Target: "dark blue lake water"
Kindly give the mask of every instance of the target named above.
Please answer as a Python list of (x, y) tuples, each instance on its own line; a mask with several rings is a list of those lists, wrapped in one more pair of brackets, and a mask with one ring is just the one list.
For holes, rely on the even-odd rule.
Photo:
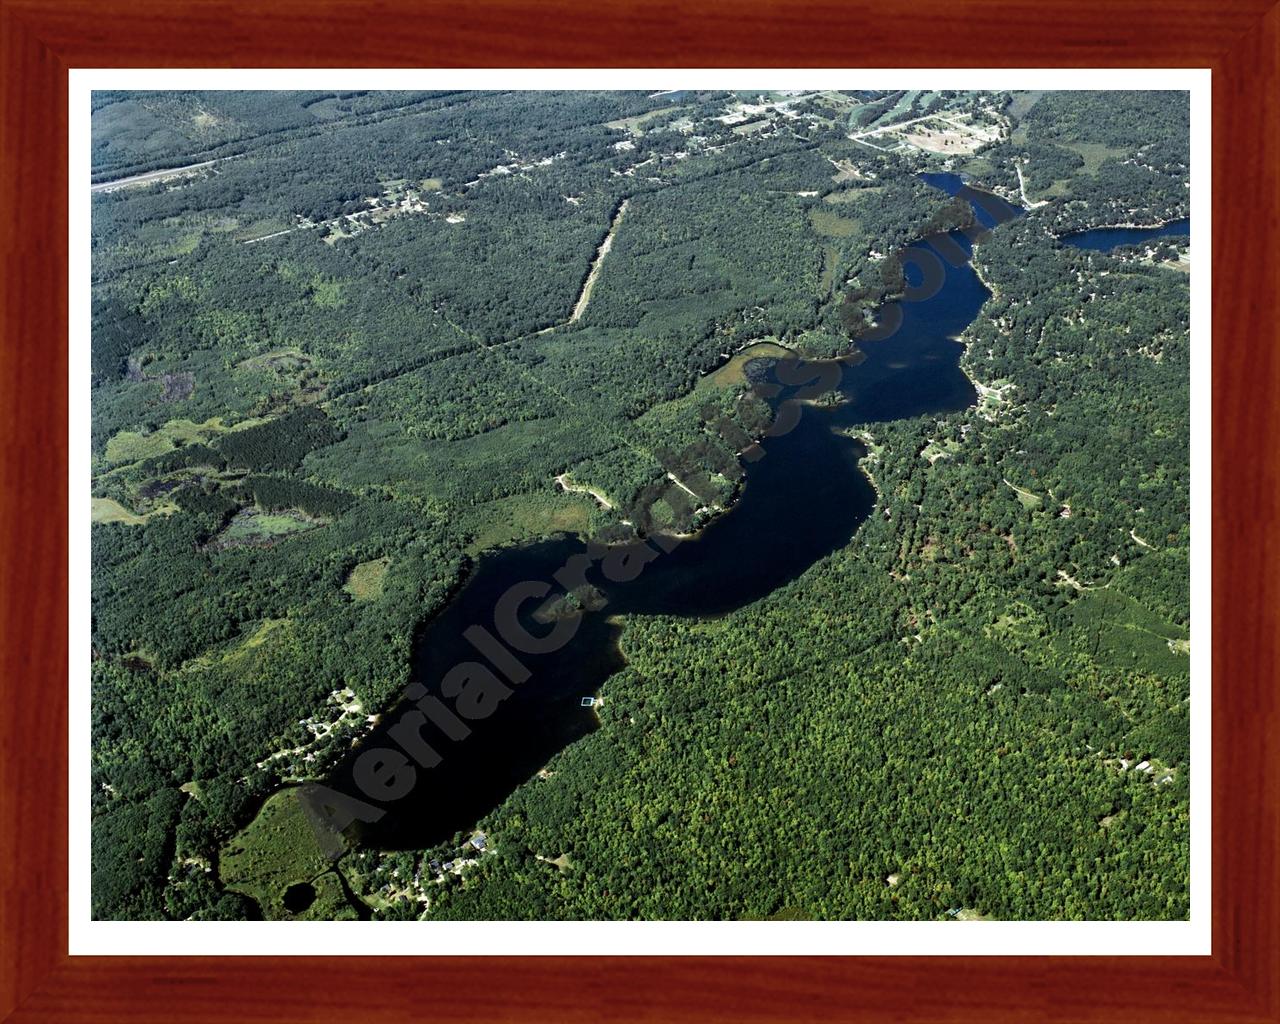
[[(974, 388), (957, 364), (963, 348), (955, 339), (974, 318), (989, 294), (969, 265), (974, 230), (918, 241), (906, 253), (907, 298), (879, 310), (886, 338), (861, 342), (863, 360), (806, 365), (833, 374), (842, 403), (833, 409), (804, 405), (792, 430), (763, 441), (764, 456), (746, 466), (746, 483), (736, 504), (693, 539), (650, 538), (652, 547), (666, 547), (629, 583), (606, 580), (597, 561), (584, 575), (605, 602), (603, 608), (583, 614), (573, 638), (558, 651), (519, 657), (530, 674), (490, 717), (468, 723), (471, 734), (456, 741), (428, 722), (422, 735), (443, 758), (437, 766), (419, 770), (416, 787), (358, 836), (362, 844), (385, 849), (425, 849), (471, 827), (561, 750), (596, 727), (595, 713), (579, 704), (622, 666), (619, 615), (719, 616), (758, 600), (799, 577), (818, 560), (847, 544), (875, 506), (875, 492), (856, 464), (866, 449), (839, 431), (853, 426), (958, 410), (974, 403)], [(463, 632), (476, 624), (496, 633), (495, 608), (503, 592), (521, 581), (553, 582), (557, 571), (588, 549), (578, 537), (560, 536), (483, 555), (459, 595), (423, 629), (416, 646), (413, 676), (435, 695), (446, 672), (462, 662), (479, 660)], [(988, 228), (1021, 212), (991, 195), (974, 191), (955, 175), (925, 175), (930, 184), (970, 200), (981, 225)], [(387, 732), (411, 706), (393, 709), (359, 748), (395, 747)], [(327, 782), (341, 792), (359, 795), (352, 774), (356, 750)], [(531, 617), (540, 602), (529, 601), (519, 620), (534, 635), (547, 634), (549, 622)], [(774, 364), (774, 377), (795, 380)]]
[(1059, 240), (1064, 244), (1095, 251), (1108, 252), (1120, 246), (1137, 244), (1156, 238), (1174, 236), (1190, 236), (1190, 218), (1184, 218), (1151, 228), (1131, 228), (1113, 227), (1093, 229), (1061, 236)]

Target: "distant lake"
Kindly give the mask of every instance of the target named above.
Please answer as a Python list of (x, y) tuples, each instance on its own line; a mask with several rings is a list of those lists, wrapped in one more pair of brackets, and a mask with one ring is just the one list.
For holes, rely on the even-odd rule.
[[(1064, 244), (1093, 251), (1108, 252), (1120, 246), (1136, 244), (1155, 238), (1177, 236), (1190, 236), (1190, 218), (1181, 218), (1154, 227), (1103, 227), (1065, 234), (1057, 239)], [(989, 195), (969, 186), (962, 174), (927, 172), (918, 175), (923, 181), (952, 195), (963, 195), (972, 201), (976, 198)], [(974, 204), (975, 213), (982, 226), (992, 227), (994, 223), (988, 202), (982, 205)], [(1003, 204), (1010, 209), (1015, 209), (1007, 204)]]
[(1171, 236), (1190, 236), (1190, 218), (1182, 218), (1159, 226), (1146, 228), (1104, 227), (1063, 235), (1059, 239), (1062, 243), (1076, 247), (1095, 251), (1108, 252), (1120, 246), (1137, 244), (1155, 238)]

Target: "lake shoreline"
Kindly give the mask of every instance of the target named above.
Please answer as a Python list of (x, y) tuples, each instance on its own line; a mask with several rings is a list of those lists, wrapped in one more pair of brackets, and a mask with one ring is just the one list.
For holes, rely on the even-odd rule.
[(1077, 229), (1054, 235), (1054, 238), (1060, 241), (1075, 235), (1096, 231), (1121, 230), (1158, 230), (1183, 221), (1189, 221), (1189, 216), (1182, 216), (1147, 224), (1128, 222), (1113, 224), (1096, 225), (1091, 227)]
[[(602, 576), (602, 561), (577, 533), (526, 541), (479, 555), (460, 576), (458, 589), (415, 630), (411, 678), (434, 693), (444, 672), (477, 657), (463, 635), (493, 623), (496, 603), (516, 582), (535, 581), (559, 593), (578, 588), (571, 564), (586, 566), (583, 579), (607, 601), (598, 614), (584, 614), (564, 648), (520, 659), (530, 672), (497, 712), (463, 742), (429, 733), (425, 738), (443, 756), (435, 768), (375, 826), (360, 830), (359, 845), (370, 850), (429, 849), (482, 820), (567, 746), (599, 727), (599, 720), (579, 707), (581, 695), (594, 695), (627, 664), (622, 636), (630, 616), (665, 616), (702, 621), (717, 619), (773, 594), (849, 543), (884, 500), (873, 471), (872, 450), (857, 434), (875, 423), (956, 412), (975, 404), (978, 390), (961, 365), (965, 345), (955, 339), (978, 315), (993, 293), (975, 271), (968, 234), (952, 234), (969, 258), (949, 267), (937, 293), (913, 302), (897, 301), (903, 318), (891, 336), (841, 357), (810, 362), (839, 366), (838, 403), (794, 398), (784, 390), (772, 404), (793, 400), (801, 415), (785, 433), (755, 439), (766, 455), (745, 465), (744, 483), (724, 508), (687, 536), (649, 535), (644, 565), (629, 577)], [(395, 743), (388, 732), (406, 706), (401, 697), (356, 750)], [(351, 774), (355, 751), (325, 778), (338, 792), (359, 793)], [(532, 636), (544, 635), (548, 627), (532, 614), (541, 601), (528, 600), (519, 615)], [(787, 361), (791, 348), (770, 340), (772, 362)], [(742, 346), (735, 357), (766, 341), (758, 338)], [(927, 238), (910, 244), (936, 253)]]

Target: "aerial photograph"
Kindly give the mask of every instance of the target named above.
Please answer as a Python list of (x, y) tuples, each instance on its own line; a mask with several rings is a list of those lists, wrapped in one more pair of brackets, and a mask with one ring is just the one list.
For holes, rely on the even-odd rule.
[(91, 353), (91, 476), (91, 778), (91, 909), (96, 921), (1188, 921), (1191, 906), (1190, 105), (1187, 91), (671, 90), (634, 91), (93, 91), (91, 119)]

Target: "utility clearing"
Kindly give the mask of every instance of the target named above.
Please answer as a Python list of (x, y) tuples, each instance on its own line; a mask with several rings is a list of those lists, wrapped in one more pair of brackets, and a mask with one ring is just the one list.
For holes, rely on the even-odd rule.
[(569, 321), (571, 324), (577, 322), (586, 311), (594, 287), (606, 257), (610, 251), (619, 226), (630, 204), (630, 198), (623, 201), (613, 219), (606, 237), (599, 247), (595, 259)]

